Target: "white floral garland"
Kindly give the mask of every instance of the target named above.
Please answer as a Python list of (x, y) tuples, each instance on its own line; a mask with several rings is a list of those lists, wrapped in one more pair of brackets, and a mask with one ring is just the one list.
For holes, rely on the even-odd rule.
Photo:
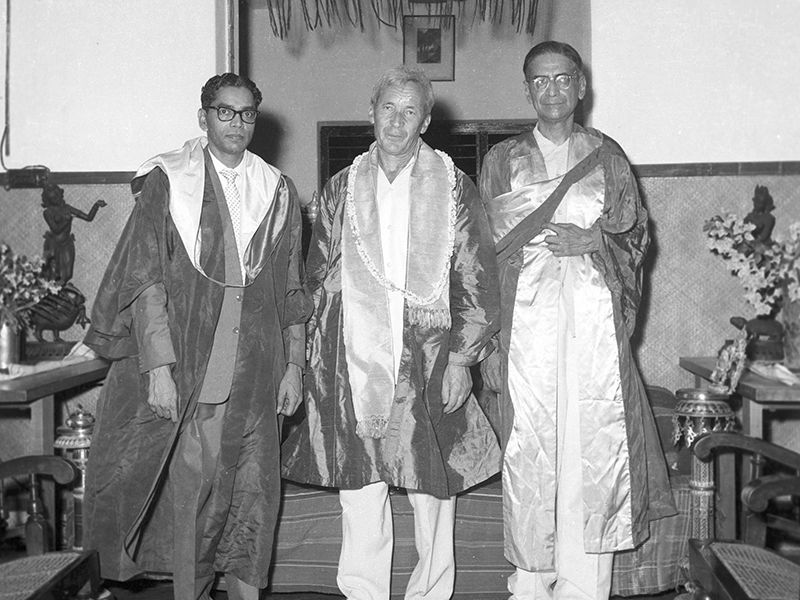
[(450, 249), (442, 266), (440, 275), (431, 294), (426, 297), (422, 297), (411, 291), (396, 285), (390, 281), (382, 274), (364, 248), (355, 212), (353, 196), (358, 168), (362, 160), (370, 152), (365, 152), (355, 158), (348, 173), (347, 192), (345, 204), (349, 223), (353, 234), (356, 249), (361, 260), (373, 278), (381, 284), (385, 289), (401, 293), (407, 300), (419, 306), (426, 306), (432, 304), (441, 297), (443, 291), (449, 280), (450, 262), (455, 247), (455, 226), (457, 210), (456, 203), (456, 179), (454, 167), (452, 160), (447, 154), (439, 150), (434, 150), (446, 165), (451, 192), (450, 197), (448, 231), (448, 244)]

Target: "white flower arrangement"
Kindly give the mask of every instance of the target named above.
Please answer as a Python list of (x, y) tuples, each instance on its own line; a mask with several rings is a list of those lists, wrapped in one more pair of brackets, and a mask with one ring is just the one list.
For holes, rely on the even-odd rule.
[(705, 222), (703, 229), (707, 236), (707, 245), (711, 252), (722, 257), (728, 264), (728, 270), (740, 279), (745, 292), (744, 298), (754, 308), (757, 315), (775, 315), (785, 300), (793, 301), (800, 300), (800, 221), (791, 225), (788, 237), (762, 242), (755, 239), (752, 234), (756, 226), (732, 214), (724, 216), (715, 216)]
[(44, 262), (39, 256), (29, 259), (25, 256), (15, 254), (7, 244), (3, 243), (0, 247), (0, 281), (2, 288), (0, 295), (0, 324), (9, 324), (15, 331), (27, 324), (28, 316), (28, 310), (49, 294), (57, 294), (61, 288), (61, 284), (47, 276), (44, 271)]

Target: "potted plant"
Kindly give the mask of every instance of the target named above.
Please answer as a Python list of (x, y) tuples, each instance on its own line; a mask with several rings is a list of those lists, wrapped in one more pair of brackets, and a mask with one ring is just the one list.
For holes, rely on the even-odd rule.
[(50, 278), (44, 271), (44, 261), (39, 257), (28, 258), (23, 255), (15, 254), (7, 244), (0, 242), (0, 328), (0, 369), (7, 370), (9, 364), (19, 361), (19, 351), (22, 334), (28, 322), (28, 310), (49, 294), (57, 294), (61, 287), (60, 283)]
[[(713, 217), (704, 223), (708, 249), (725, 260), (729, 271), (740, 279), (744, 292), (744, 298), (754, 309), (757, 318), (748, 322), (752, 334), (777, 335), (782, 338), (783, 362), (790, 369), (800, 369), (800, 222), (791, 224), (787, 238), (774, 238), (759, 231), (759, 225), (753, 221), (752, 213), (743, 219), (731, 214)], [(779, 313), (782, 317), (783, 328), (776, 319)]]

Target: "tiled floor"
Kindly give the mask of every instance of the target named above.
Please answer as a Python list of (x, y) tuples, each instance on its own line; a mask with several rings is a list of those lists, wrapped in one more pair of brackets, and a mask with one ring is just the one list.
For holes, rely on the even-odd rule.
[[(173, 600), (173, 593), (171, 584), (167, 582), (138, 581), (132, 583), (108, 585), (108, 589), (113, 595), (115, 600)], [(343, 596), (338, 596), (310, 593), (299, 593), (295, 594), (270, 594), (262, 595), (261, 600), (341, 600)], [(227, 600), (227, 596), (223, 591), (214, 595), (215, 600)]]
[[(116, 600), (173, 600), (172, 587), (170, 583), (156, 582), (138, 582), (122, 585), (111, 585), (109, 588)], [(271, 594), (263, 595), (261, 600), (342, 600), (343, 596), (330, 595), (311, 593), (297, 593), (293, 594)], [(666, 593), (658, 596), (629, 598), (624, 600), (674, 600), (676, 593)], [(215, 594), (215, 600), (227, 600), (227, 595), (223, 592)], [(452, 600), (458, 600), (457, 596)]]

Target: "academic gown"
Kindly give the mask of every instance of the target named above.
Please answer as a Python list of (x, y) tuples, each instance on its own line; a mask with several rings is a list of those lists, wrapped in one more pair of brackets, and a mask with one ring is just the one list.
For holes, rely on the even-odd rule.
[[(307, 326), (310, 357), (304, 383), (306, 418), (292, 430), (283, 446), (283, 477), (310, 484), (354, 490), (377, 481), (446, 498), (487, 479), (499, 471), (500, 453), (496, 435), (474, 396), (470, 395), (464, 406), (451, 414), (443, 414), (441, 395), (442, 377), (448, 361), (465, 366), (474, 365), (491, 351), (490, 341), (499, 324), (499, 304), (495, 257), (486, 219), (474, 184), (456, 168), (456, 197), (455, 248), (451, 261), (449, 292), (452, 326), (449, 330), (410, 324), (408, 302), (404, 309), (403, 346), (387, 432), (383, 438), (362, 438), (357, 435), (343, 336), (342, 277), (342, 228), (350, 226), (344, 216), (349, 167), (334, 175), (324, 188), (306, 263), (307, 287), (313, 298), (315, 311)], [(424, 185), (419, 160), (411, 172), (411, 186)], [(414, 227), (414, 197), (410, 197), (410, 228)], [(422, 152), (434, 152), (424, 145)]]
[[(643, 260), (649, 243), (646, 214), (626, 158), (617, 144), (597, 131), (575, 125), (570, 141), (568, 170), (599, 147), (600, 162), (569, 188), (551, 220), (557, 223), (573, 223), (583, 228), (600, 227), (601, 248), (589, 256), (554, 258), (539, 234), (500, 263), (502, 329), (499, 339), (503, 388), (499, 398), (499, 427), (505, 452), (503, 471), (506, 557), (517, 566), (534, 571), (552, 570), (555, 538), (555, 497), (558, 463), (557, 440), (557, 396), (559, 372), (575, 379), (575, 396), (566, 401), (579, 403), (582, 472), (573, 474), (582, 481), (584, 509), (584, 545), (587, 552), (608, 552), (634, 547), (647, 538), (649, 521), (675, 513), (653, 416), (629, 345), (641, 297)], [(541, 205), (562, 178), (550, 178), (532, 132), (527, 132), (495, 145), (485, 158), (479, 185), (496, 244), (501, 246), (517, 224)]]
[[(172, 572), (172, 500), (166, 474), (177, 437), (191, 417), (204, 379), (215, 375), (205, 371), (223, 296), (223, 287), (209, 280), (225, 281), (225, 262), (221, 218), (211, 173), (213, 169), (207, 159), (200, 228), (201, 252), (199, 261), (208, 278), (193, 267), (169, 211), (169, 180), (158, 167), (133, 184), (144, 184), (100, 286), (86, 343), (100, 355), (113, 361), (98, 403), (97, 416), (87, 474), (85, 514), (87, 529), (86, 546), (99, 550), (103, 577), (121, 581), (145, 572)], [(289, 361), (304, 365), (304, 337), (296, 326), (306, 321), (312, 307), (302, 285), (301, 220), (295, 189), (288, 177), (281, 176), (270, 208), (247, 250), (245, 265), (257, 271), (252, 284), (242, 289), (242, 310), (233, 380), (224, 420), (216, 492), (208, 502), (231, 505), (214, 553), (214, 540), (204, 540), (207, 560), (216, 571), (231, 572), (250, 585), (266, 586), (280, 497), (279, 420), (276, 414), (277, 389)], [(171, 369), (178, 391), (180, 419), (178, 425), (154, 415), (147, 404), (149, 375), (139, 373), (137, 342), (132, 327), (132, 305), (142, 291), (157, 282), (166, 289), (169, 329), (177, 360)]]

